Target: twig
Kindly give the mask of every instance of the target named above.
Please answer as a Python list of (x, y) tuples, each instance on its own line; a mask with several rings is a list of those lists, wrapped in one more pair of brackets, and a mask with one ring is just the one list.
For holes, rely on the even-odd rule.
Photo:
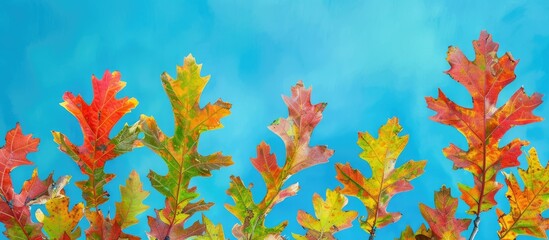
[(477, 214), (477, 216), (474, 221), (474, 227), (470, 237), (469, 240), (474, 240), (475, 237), (479, 229), (480, 218), (480, 214)]
[(374, 227), (376, 226), (372, 227), (372, 229), (370, 233), (369, 240), (374, 240), (375, 236), (376, 227)]

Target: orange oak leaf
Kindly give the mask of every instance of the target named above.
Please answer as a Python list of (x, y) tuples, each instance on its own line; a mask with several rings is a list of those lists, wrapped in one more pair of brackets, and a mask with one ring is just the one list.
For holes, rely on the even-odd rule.
[(539, 238), (547, 239), (546, 230), (549, 230), (547, 223), (549, 219), (542, 216), (542, 212), (549, 209), (549, 163), (543, 168), (540, 162), (535, 149), (531, 148), (527, 156), (528, 169), (518, 169), (519, 175), (524, 183), (524, 190), (522, 190), (516, 178), (513, 173), (507, 174), (503, 172), (508, 189), (506, 196), (510, 204), (511, 209), (510, 213), (506, 214), (500, 209), (495, 209), (500, 227), (498, 234), (500, 239), (516, 239), (518, 235), (527, 235)]
[(120, 80), (121, 76), (117, 71), (111, 73), (107, 70), (101, 80), (92, 75), (92, 83), (94, 96), (91, 105), (87, 104), (80, 95), (75, 97), (72, 93), (66, 92), (63, 97), (64, 101), (60, 104), (77, 118), (82, 130), (84, 142), (81, 146), (75, 146), (63, 133), (53, 131), (54, 141), (59, 145), (59, 149), (71, 157), (78, 165), (83, 173), (90, 178), (86, 181), (75, 182), (77, 186), (82, 189), (84, 198), (87, 203), (86, 208), (96, 208), (108, 200), (108, 194), (103, 187), (114, 178), (114, 174), (108, 174), (104, 172), (104, 165), (108, 161), (139, 146), (141, 142), (137, 141), (138, 131), (137, 124), (131, 127), (126, 124), (120, 132), (112, 140), (109, 136), (114, 125), (126, 114), (136, 107), (138, 101), (134, 98), (129, 99), (125, 97), (120, 99), (116, 98), (117, 93), (124, 88), (126, 83)]
[(408, 141), (408, 136), (398, 136), (402, 129), (396, 117), (388, 120), (386, 124), (379, 129), (378, 138), (376, 139), (367, 132), (359, 133), (359, 137), (357, 143), (364, 151), (359, 156), (370, 164), (372, 171), (372, 176), (367, 179), (360, 171), (353, 169), (349, 163), (346, 164), (336, 163), (336, 177), (343, 185), (342, 194), (356, 197), (361, 200), (367, 209), (368, 215), (366, 220), (359, 219), (361, 228), (373, 235), (375, 235), (376, 228), (381, 228), (399, 220), (402, 214), (398, 213), (388, 213), (387, 207), (392, 197), (398, 193), (414, 189), (409, 182), (422, 174), (427, 161), (415, 161), (411, 160), (396, 168), (395, 165), (398, 157), (404, 149)]
[(212, 104), (208, 103), (201, 109), (200, 104), (200, 98), (203, 90), (211, 76), (201, 76), (201, 65), (196, 63), (194, 56), (190, 55), (185, 58), (183, 66), (177, 66), (177, 74), (175, 79), (166, 73), (161, 76), (162, 83), (172, 107), (175, 123), (175, 131), (173, 137), (166, 136), (158, 126), (156, 120), (152, 117), (142, 115), (140, 126), (144, 134), (143, 144), (160, 156), (169, 168), (165, 176), (151, 170), (148, 176), (152, 186), (166, 197), (165, 208), (157, 212), (156, 218), (149, 216), (149, 225), (151, 229), (149, 235), (159, 239), (182, 239), (196, 233), (198, 235), (203, 234), (204, 226), (200, 223), (187, 231), (184, 227), (185, 222), (195, 211), (189, 212), (189, 208), (194, 206), (197, 211), (207, 210), (212, 204), (201, 201), (190, 203), (200, 196), (193, 188), (189, 188), (189, 184), (192, 178), (201, 176), (206, 177), (211, 176), (211, 171), (233, 164), (231, 157), (222, 155), (220, 151), (209, 155), (203, 155), (198, 152), (199, 139), (202, 133), (209, 130), (219, 129), (223, 126), (220, 120), (230, 114), (231, 104), (220, 100)]
[(434, 194), (435, 201), (435, 209), (429, 207), (421, 203), (419, 207), (422, 215), (429, 225), (435, 239), (466, 239), (460, 236), (463, 231), (467, 230), (471, 222), (471, 219), (456, 219), (455, 215), (458, 205), (458, 199), (451, 196), (451, 190), (442, 185), (441, 189)]
[(35, 199), (39, 199), (48, 194), (48, 188), (53, 182), (51, 173), (45, 180), (39, 180), (37, 170), (34, 170), (31, 179), (25, 182), (19, 194), (14, 193), (12, 180), (10, 174), (13, 169), (20, 166), (33, 164), (27, 159), (27, 155), (32, 152), (36, 152), (40, 140), (32, 137), (32, 135), (24, 135), (19, 124), (16, 124), (16, 127), (8, 132), (5, 139), (5, 144), (0, 150), (0, 170), (1, 174), (0, 183), (0, 222), (4, 223), (6, 230), (3, 235), (11, 239), (42, 239), (46, 237), (41, 233), (42, 228), (42, 224), (32, 222), (30, 214), (30, 205), (33, 205)]
[(459, 183), (461, 198), (470, 206), (468, 213), (478, 215), (482, 212), (490, 210), (496, 203), (494, 196), (503, 185), (495, 181), (496, 175), (500, 170), (520, 165), (517, 158), (521, 153), (521, 147), (529, 143), (526, 141), (515, 139), (506, 145), (500, 148), (499, 143), (504, 134), (513, 126), (522, 125), (543, 120), (542, 118), (534, 115), (533, 110), (542, 103), (542, 95), (536, 93), (529, 97), (525, 92), (522, 87), (515, 92), (508, 101), (501, 106), (497, 107), (498, 97), (503, 88), (516, 78), (514, 70), (518, 62), (508, 52), (500, 57), (496, 56), (499, 45), (492, 41), (492, 37), (487, 32), (482, 31), (478, 40), (474, 41), (475, 59), (470, 62), (466, 57), (457, 47), (449, 47), (447, 59), (451, 67), (447, 72), (452, 78), (464, 86), (472, 96), (473, 104), (472, 108), (460, 106), (447, 98), (439, 88), (438, 98), (426, 97), (427, 107), (437, 112), (431, 119), (435, 121), (454, 127), (465, 136), (468, 146), (468, 150), (463, 150), (453, 144), (443, 150), (444, 155), (454, 162), (454, 169), (464, 169), (472, 173), (475, 185), (471, 186)]
[(289, 117), (281, 118), (273, 122), (268, 128), (282, 139), (286, 149), (286, 160), (283, 167), (278, 166), (275, 154), (270, 153), (270, 146), (262, 141), (257, 147), (257, 157), (251, 159), (252, 164), (260, 173), (266, 184), (267, 192), (260, 203), (255, 203), (252, 196), (251, 187), (246, 187), (240, 177), (232, 176), (230, 186), (226, 193), (234, 199), (235, 205), (225, 204), (226, 209), (239, 219), (240, 223), (235, 225), (232, 230), (234, 236), (240, 239), (278, 239), (283, 238), (280, 234), (289, 222), (285, 221), (274, 227), (266, 227), (264, 224), (266, 216), (276, 204), (288, 197), (296, 195), (299, 188), (299, 183), (292, 184), (283, 190), (283, 186), (290, 176), (308, 167), (327, 162), (334, 152), (325, 146), (309, 146), (310, 138), (313, 130), (322, 118), (322, 113), (327, 103), (310, 104), (311, 88), (306, 89), (301, 81), (291, 88), (292, 97), (282, 96), (289, 110)]

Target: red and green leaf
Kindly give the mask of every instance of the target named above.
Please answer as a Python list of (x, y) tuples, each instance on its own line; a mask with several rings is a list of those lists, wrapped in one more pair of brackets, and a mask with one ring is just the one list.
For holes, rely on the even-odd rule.
[(370, 164), (372, 171), (372, 177), (366, 178), (358, 169), (353, 169), (349, 163), (345, 164), (336, 163), (336, 177), (344, 186), (342, 193), (347, 195), (356, 197), (361, 200), (367, 209), (368, 215), (366, 220), (359, 219), (361, 228), (373, 235), (375, 233), (375, 229), (384, 227), (389, 224), (397, 221), (401, 218), (401, 213), (390, 213), (386, 210), (390, 200), (395, 194), (413, 189), (413, 187), (409, 182), (423, 173), (426, 161), (415, 161), (411, 160), (396, 169), (395, 165), (398, 157), (404, 149), (408, 141), (408, 136), (398, 136), (402, 129), (397, 118), (392, 118), (383, 126), (379, 129), (378, 138), (376, 139), (367, 132), (360, 133), (357, 144), (364, 150), (359, 156)]
[(183, 227), (185, 221), (196, 211), (188, 209), (196, 206), (199, 211), (207, 210), (212, 204), (202, 202), (190, 203), (199, 196), (193, 188), (188, 189), (191, 178), (199, 176), (211, 176), (211, 171), (233, 164), (231, 157), (223, 155), (219, 152), (204, 156), (198, 152), (198, 146), (200, 135), (205, 131), (217, 129), (222, 127), (220, 119), (230, 114), (231, 104), (219, 100), (213, 104), (208, 104), (204, 107), (200, 108), (200, 96), (210, 77), (200, 75), (201, 67), (191, 55), (185, 58), (183, 66), (177, 66), (177, 76), (175, 80), (165, 72), (161, 77), (163, 86), (171, 103), (175, 122), (175, 132), (172, 137), (168, 137), (161, 131), (153, 117), (142, 116), (140, 126), (145, 135), (142, 142), (162, 158), (168, 167), (168, 172), (165, 176), (152, 171), (147, 175), (154, 188), (166, 197), (165, 208), (157, 212), (157, 218), (149, 217), (149, 224), (151, 228), (149, 235), (159, 239), (164, 239), (168, 236), (172, 239), (176, 239), (202, 234), (204, 226), (198, 223), (193, 224), (188, 230)]
[(123, 230), (128, 227), (138, 223), (137, 215), (138, 215), (146, 211), (149, 207), (143, 204), (143, 201), (148, 197), (149, 193), (148, 191), (144, 191), (139, 176), (135, 170), (131, 172), (129, 177), (126, 182), (126, 186), (120, 186), (121, 198), (121, 202), (116, 202), (116, 212), (114, 221), (120, 225)]
[(299, 189), (298, 183), (292, 184), (283, 190), (283, 186), (290, 176), (308, 167), (327, 162), (334, 152), (325, 146), (309, 146), (310, 138), (313, 130), (322, 118), (322, 113), (327, 103), (310, 104), (311, 88), (306, 89), (300, 80), (291, 90), (292, 97), (282, 96), (289, 110), (289, 116), (275, 121), (269, 126), (270, 130), (276, 134), (283, 140), (286, 150), (286, 160), (283, 167), (278, 166), (275, 154), (270, 153), (270, 146), (263, 142), (257, 146), (257, 157), (250, 159), (253, 165), (259, 172), (267, 185), (267, 192), (261, 202), (255, 203), (252, 196), (251, 187), (246, 187), (239, 177), (232, 176), (230, 186), (226, 193), (234, 199), (235, 205), (225, 205), (229, 212), (239, 219), (240, 223), (235, 225), (232, 230), (234, 236), (240, 239), (248, 239), (281, 238), (280, 234), (289, 222), (285, 221), (274, 227), (270, 228), (264, 225), (266, 215), (270, 212), (275, 205), (288, 197), (295, 195)]
[(94, 97), (91, 104), (87, 104), (80, 95), (76, 96), (67, 91), (63, 96), (64, 102), (60, 104), (78, 119), (83, 135), (83, 144), (79, 146), (74, 145), (65, 135), (59, 132), (53, 131), (54, 141), (59, 144), (59, 148), (73, 159), (79, 166), (83, 174), (87, 175), (89, 179), (85, 181), (76, 182), (77, 186), (82, 189), (84, 198), (87, 204), (86, 208), (91, 209), (96, 208), (108, 200), (108, 194), (103, 187), (116, 176), (112, 174), (108, 174), (104, 172), (105, 163), (141, 145), (137, 140), (138, 130), (136, 125), (131, 127), (127, 125), (113, 138), (109, 138), (110, 133), (115, 124), (126, 114), (136, 107), (138, 101), (134, 98), (129, 99), (125, 97), (121, 99), (115, 98), (119, 91), (123, 89), (126, 83), (120, 80), (120, 73), (116, 71), (112, 73), (106, 71), (101, 81), (92, 75), (92, 81)]
[(499, 45), (492, 41), (491, 35), (483, 31), (478, 40), (474, 41), (475, 59), (471, 61), (456, 47), (451, 46), (448, 51), (447, 59), (451, 67), (447, 72), (452, 78), (464, 86), (472, 96), (473, 104), (472, 108), (460, 106), (448, 99), (440, 89), (438, 98), (427, 97), (426, 100), (429, 108), (436, 111), (436, 115), (430, 118), (434, 121), (449, 125), (454, 127), (465, 136), (468, 146), (468, 150), (463, 150), (453, 144), (443, 150), (444, 155), (454, 162), (454, 168), (467, 170), (473, 174), (474, 185), (470, 186), (460, 183), (459, 188), (462, 193), (461, 197), (470, 207), (468, 213), (478, 215), (482, 212), (490, 210), (496, 203), (494, 196), (503, 185), (496, 181), (496, 174), (503, 169), (520, 165), (517, 158), (521, 153), (521, 147), (529, 143), (526, 141), (515, 139), (506, 145), (500, 148), (499, 143), (504, 134), (512, 127), (518, 125), (523, 125), (543, 120), (542, 118), (534, 115), (533, 110), (542, 103), (541, 94), (527, 95), (522, 87), (515, 92), (508, 101), (498, 108), (497, 101), (501, 90), (516, 78), (514, 70), (518, 62), (508, 52), (501, 57), (496, 56)]
[(86, 232), (87, 239), (140, 239), (139, 237), (124, 233), (123, 230), (130, 226), (138, 223), (137, 215), (141, 214), (148, 209), (148, 206), (144, 205), (143, 202), (150, 193), (144, 190), (138, 174), (133, 170), (126, 182), (126, 186), (120, 186), (121, 198), (121, 202), (116, 202), (116, 210), (114, 219), (112, 219), (108, 216), (104, 216), (101, 211), (86, 211), (86, 217), (90, 222), (90, 228)]
[(347, 203), (348, 199), (341, 193), (339, 187), (334, 190), (327, 189), (326, 194), (326, 201), (323, 201), (319, 194), (315, 193), (313, 197), (313, 205), (316, 217), (316, 218), (305, 212), (300, 210), (297, 217), (298, 222), (307, 232), (305, 236), (303, 236), (296, 234), (292, 234), (295, 239), (310, 240), (324, 239), (327, 240), (335, 239), (334, 234), (339, 231), (352, 227), (352, 223), (357, 217), (358, 213), (354, 211), (344, 211), (343, 208)]
[(455, 215), (458, 205), (458, 199), (451, 196), (451, 190), (443, 185), (440, 190), (434, 194), (435, 209), (431, 208), (421, 203), (419, 207), (422, 215), (427, 222), (434, 238), (437, 239), (466, 239), (460, 236), (463, 231), (467, 230), (471, 222), (471, 219), (456, 219)]
[(506, 214), (501, 209), (496, 209), (500, 229), (498, 235), (500, 239), (516, 239), (518, 235), (527, 235), (540, 238), (547, 238), (546, 230), (549, 230), (548, 219), (543, 217), (542, 213), (549, 208), (549, 164), (543, 167), (540, 162), (535, 149), (531, 148), (527, 157), (528, 169), (524, 170), (519, 168), (519, 175), (524, 183), (524, 190), (522, 190), (514, 174), (508, 174), (504, 173), (508, 189), (506, 195), (511, 207), (510, 212)]
[(53, 182), (51, 173), (45, 180), (40, 180), (36, 169), (33, 173), (32, 178), (24, 183), (20, 193), (15, 194), (12, 181), (10, 174), (13, 169), (20, 166), (33, 164), (27, 159), (27, 155), (32, 152), (36, 152), (39, 143), (39, 139), (33, 138), (32, 135), (24, 135), (19, 124), (16, 127), (8, 132), (5, 139), (5, 144), (0, 150), (0, 170), (1, 174), (0, 183), (0, 222), (4, 223), (6, 230), (3, 235), (11, 239), (42, 239), (45, 237), (42, 233), (42, 223), (32, 223), (30, 212), (30, 205), (34, 204), (32, 201), (48, 194), (48, 188)]

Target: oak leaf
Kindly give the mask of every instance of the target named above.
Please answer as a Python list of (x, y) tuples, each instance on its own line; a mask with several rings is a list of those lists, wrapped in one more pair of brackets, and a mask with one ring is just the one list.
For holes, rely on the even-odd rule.
[(111, 73), (107, 70), (101, 80), (92, 75), (92, 83), (94, 96), (92, 102), (88, 105), (79, 94), (76, 98), (70, 91), (65, 93), (61, 105), (77, 118), (83, 134), (83, 144), (79, 146), (74, 145), (65, 135), (59, 132), (53, 131), (54, 141), (59, 145), (59, 149), (67, 154), (78, 164), (82, 173), (88, 176), (89, 180), (76, 182), (77, 186), (82, 189), (84, 198), (87, 204), (86, 208), (95, 209), (108, 200), (108, 194), (103, 187), (116, 175), (104, 173), (104, 167), (106, 162), (139, 146), (141, 142), (137, 141), (138, 131), (137, 124), (131, 127), (126, 124), (120, 132), (112, 140), (109, 136), (114, 125), (126, 114), (136, 107), (138, 101), (134, 98), (129, 99), (125, 97), (120, 99), (115, 98), (119, 91), (123, 89), (126, 83), (120, 80), (121, 74), (116, 71)]
[(399, 240), (430, 240), (433, 238), (432, 231), (425, 226), (425, 224), (421, 224), (420, 228), (415, 232), (414, 232), (412, 228), (408, 225), (405, 229), (401, 234), (400, 238), (396, 238)]
[(508, 52), (500, 57), (496, 56), (499, 45), (492, 41), (492, 37), (487, 32), (482, 31), (478, 40), (474, 41), (475, 59), (471, 61), (456, 47), (450, 46), (446, 57), (451, 67), (446, 73), (465, 87), (472, 96), (473, 104), (472, 108), (460, 106), (452, 101), (439, 89), (438, 98), (426, 97), (427, 107), (437, 112), (431, 119), (435, 121), (454, 127), (465, 136), (468, 146), (468, 150), (463, 150), (453, 144), (443, 150), (444, 155), (454, 162), (454, 169), (465, 169), (473, 174), (474, 185), (470, 186), (460, 183), (461, 198), (470, 206), (468, 213), (478, 215), (482, 212), (490, 210), (496, 203), (494, 196), (503, 185), (495, 181), (496, 174), (503, 169), (520, 165), (517, 158), (521, 153), (521, 147), (529, 143), (526, 141), (515, 139), (506, 145), (500, 148), (499, 143), (504, 134), (512, 127), (518, 125), (523, 125), (543, 120), (542, 118), (534, 115), (533, 110), (542, 103), (541, 94), (535, 93), (529, 97), (522, 87), (515, 92), (508, 101), (498, 108), (497, 101), (501, 90), (516, 78), (514, 70), (518, 62)]
[(357, 144), (364, 150), (359, 156), (370, 164), (372, 171), (372, 176), (367, 179), (358, 169), (353, 169), (349, 163), (345, 164), (337, 163), (336, 168), (337, 173), (336, 177), (343, 185), (342, 193), (349, 196), (354, 196), (361, 200), (367, 209), (368, 215), (366, 220), (359, 219), (360, 227), (374, 236), (376, 228), (381, 228), (400, 219), (401, 213), (391, 213), (387, 212), (388, 203), (395, 194), (413, 189), (410, 181), (419, 176), (423, 173), (426, 162), (425, 160), (417, 161), (410, 160), (397, 168), (394, 168), (398, 157), (404, 149), (408, 141), (408, 136), (398, 136), (402, 129), (396, 117), (391, 119), (379, 129), (378, 138), (376, 139), (367, 132), (360, 133)]
[(3, 235), (11, 239), (42, 239), (46, 237), (42, 234), (42, 224), (32, 222), (30, 211), (30, 205), (34, 204), (32, 201), (48, 194), (48, 188), (53, 182), (51, 173), (45, 180), (39, 180), (37, 170), (34, 170), (31, 179), (24, 183), (20, 193), (16, 194), (14, 191), (12, 180), (10, 175), (11, 171), (17, 167), (32, 164), (27, 157), (28, 153), (36, 152), (40, 140), (29, 135), (24, 135), (19, 124), (16, 124), (16, 127), (7, 133), (5, 139), (5, 144), (0, 150), (0, 171), (1, 175), (0, 182), (0, 222), (4, 223), (6, 230)]
[(251, 159), (252, 164), (261, 175), (266, 184), (267, 191), (260, 203), (254, 203), (250, 187), (246, 187), (240, 177), (232, 176), (230, 186), (226, 193), (234, 199), (235, 205), (225, 204), (226, 209), (239, 219), (240, 223), (235, 225), (232, 230), (233, 235), (240, 239), (282, 239), (281, 233), (289, 222), (285, 221), (273, 227), (266, 227), (264, 223), (266, 216), (276, 204), (287, 198), (295, 195), (299, 189), (298, 182), (283, 189), (284, 184), (290, 176), (308, 167), (327, 162), (334, 152), (325, 146), (309, 146), (310, 138), (313, 130), (322, 118), (322, 113), (327, 103), (310, 104), (311, 88), (306, 89), (300, 80), (291, 90), (292, 94), (290, 97), (282, 96), (289, 110), (289, 117), (276, 119), (268, 128), (282, 139), (285, 145), (286, 153), (285, 161), (282, 167), (278, 166), (275, 154), (270, 153), (270, 146), (262, 141), (257, 147), (257, 157)]
[(535, 149), (531, 148), (528, 153), (527, 157), (528, 167), (526, 170), (518, 168), (519, 175), (524, 183), (524, 190), (522, 190), (514, 174), (503, 173), (505, 176), (505, 181), (508, 187), (506, 195), (511, 207), (510, 213), (506, 213), (499, 209), (495, 209), (500, 227), (498, 234), (500, 239), (516, 239), (518, 235), (527, 235), (539, 238), (547, 238), (546, 230), (549, 230), (548, 219), (543, 217), (542, 213), (549, 208), (549, 165), (542, 167)]
[(156, 218), (149, 217), (150, 235), (159, 239), (163, 239), (168, 236), (172, 239), (194, 236), (189, 234), (201, 235), (205, 227), (201, 224), (193, 224), (187, 232), (182, 224), (196, 211), (189, 212), (189, 209), (195, 205), (199, 205), (198, 211), (207, 210), (212, 204), (201, 202), (192, 203), (198, 196), (194, 189), (189, 187), (190, 178), (201, 176), (211, 176), (211, 171), (233, 164), (230, 156), (224, 156), (219, 152), (204, 156), (198, 152), (198, 146), (200, 135), (205, 131), (217, 129), (223, 127), (219, 120), (230, 114), (231, 104), (218, 100), (213, 105), (209, 103), (201, 109), (200, 104), (200, 96), (210, 77), (200, 75), (201, 65), (196, 63), (195, 59), (190, 55), (185, 58), (183, 66), (177, 66), (177, 75), (174, 79), (166, 73), (162, 74), (161, 78), (163, 86), (167, 94), (173, 110), (175, 123), (175, 131), (172, 137), (166, 136), (158, 126), (154, 118), (142, 115), (141, 118), (140, 127), (145, 134), (142, 143), (162, 158), (168, 167), (167, 175), (162, 175), (150, 170), (148, 176), (153, 187), (166, 197), (165, 208), (157, 212)]
[(196, 237), (195, 240), (223, 240), (225, 239), (223, 229), (221, 224), (217, 225), (217, 226), (213, 224), (213, 222), (204, 215), (202, 215), (202, 221), (205, 226), (205, 231), (204, 235)]
[(137, 215), (141, 214), (148, 209), (148, 206), (144, 205), (143, 202), (149, 194), (149, 192), (143, 190), (143, 186), (136, 171), (132, 171), (126, 182), (126, 186), (120, 186), (121, 197), (121, 201), (115, 203), (116, 207), (115, 217), (112, 219), (108, 216), (104, 216), (101, 211), (86, 211), (86, 217), (90, 222), (90, 228), (86, 232), (86, 237), (89, 239), (140, 239), (139, 237), (124, 233), (123, 230), (130, 226), (138, 223)]
[(435, 201), (435, 209), (429, 207), (421, 203), (419, 207), (422, 215), (430, 227), (432, 234), (435, 239), (466, 239), (460, 236), (463, 231), (467, 230), (471, 222), (471, 219), (456, 219), (455, 215), (458, 205), (458, 199), (451, 196), (451, 190), (442, 185), (441, 189), (434, 194)]
[(352, 227), (352, 223), (359, 213), (352, 211), (344, 211), (343, 208), (347, 203), (348, 199), (341, 193), (339, 187), (334, 190), (326, 189), (326, 201), (323, 201), (319, 194), (315, 193), (313, 197), (313, 205), (316, 217), (316, 218), (301, 210), (298, 213), (297, 220), (300, 225), (307, 230), (306, 236), (302, 236), (297, 234), (292, 234), (295, 239), (311, 240), (322, 239), (335, 239), (334, 234), (339, 231)]
[(49, 238), (50, 239), (64, 239), (66, 234), (69, 239), (78, 239), (81, 234), (81, 229), (77, 226), (84, 215), (84, 206), (81, 202), (77, 204), (69, 211), (69, 198), (65, 196), (60, 196), (49, 199), (45, 204), (45, 206), (50, 216), (45, 216), (39, 208), (35, 214), (38, 221), (43, 223), (43, 227)]

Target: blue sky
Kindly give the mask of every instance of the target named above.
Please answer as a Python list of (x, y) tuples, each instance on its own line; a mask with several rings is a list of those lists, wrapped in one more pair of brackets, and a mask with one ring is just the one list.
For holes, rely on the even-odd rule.
[[(202, 104), (220, 98), (233, 104), (232, 114), (222, 121), (226, 128), (203, 134), (198, 150), (205, 154), (220, 151), (233, 157), (234, 165), (215, 172), (212, 177), (193, 180), (203, 199), (217, 203), (206, 214), (217, 223), (223, 223), (227, 237), (237, 220), (222, 206), (233, 201), (225, 194), (231, 174), (241, 176), (246, 183), (254, 182), (253, 192), (259, 201), (265, 191), (261, 178), (248, 160), (255, 155), (255, 146), (265, 139), (279, 157), (284, 155), (283, 142), (266, 128), (275, 118), (287, 116), (287, 110), (280, 96), (290, 94), (290, 87), (300, 80), (313, 87), (312, 102), (328, 102), (323, 119), (313, 134), (312, 144), (325, 144), (336, 151), (329, 163), (310, 168), (292, 177), (287, 183), (301, 182), (300, 193), (278, 205), (267, 218), (267, 226), (273, 226), (286, 218), (290, 221), (284, 235), (304, 232), (295, 220), (298, 208), (312, 213), (311, 195), (318, 191), (324, 198), (325, 188), (336, 188), (334, 162), (348, 162), (366, 174), (370, 171), (366, 163), (358, 158), (357, 131), (375, 132), (389, 118), (397, 116), (410, 140), (396, 166), (410, 159), (428, 159), (425, 175), (412, 182), (415, 190), (395, 196), (387, 209), (402, 212), (404, 217), (399, 222), (378, 230), (376, 239), (393, 239), (409, 224), (416, 229), (422, 222), (418, 208), (420, 201), (433, 207), (433, 192), (445, 184), (458, 197), (457, 182), (472, 183), (472, 177), (463, 171), (453, 171), (451, 162), (444, 157), (441, 150), (451, 142), (463, 147), (466, 141), (455, 129), (429, 120), (434, 113), (427, 108), (423, 97), (436, 95), (438, 86), (452, 99), (463, 105), (470, 104), (470, 98), (465, 89), (442, 72), (450, 68), (445, 59), (447, 46), (459, 46), (469, 57), (473, 56), (471, 41), (477, 39), (481, 30), (487, 30), (500, 45), (500, 55), (507, 50), (520, 60), (516, 72), (518, 78), (501, 93), (500, 102), (504, 102), (518, 88), (523, 85), (528, 93), (539, 92), (546, 95), (549, 91), (546, 73), (549, 69), (549, 3), (542, 1), (360, 1), (161, 1), (139, 4), (134, 1), (100, 2), (3, 0), (0, 5), (0, 128), (3, 134), (20, 122), (24, 131), (42, 139), (39, 152), (31, 155), (43, 178), (54, 169), (56, 177), (67, 174), (74, 175), (73, 182), (83, 179), (73, 161), (57, 149), (50, 132), (55, 129), (66, 134), (77, 143), (81, 141), (81, 132), (76, 120), (59, 105), (63, 92), (81, 93), (89, 102), (92, 96), (90, 77), (93, 73), (101, 77), (106, 69), (120, 71), (127, 86), (120, 95), (136, 97), (140, 103), (134, 111), (123, 118), (123, 122), (135, 122), (141, 113), (154, 116), (163, 130), (171, 135), (173, 123), (170, 105), (160, 83), (160, 74), (165, 71), (174, 75), (176, 66), (191, 52), (203, 66), (203, 74), (212, 76), (202, 98)], [(123, 183), (132, 169), (137, 170), (151, 194), (146, 202), (152, 208), (141, 216), (142, 224), (131, 227), (130, 232), (143, 236), (148, 229), (145, 218), (163, 205), (163, 199), (152, 188), (145, 177), (150, 169), (163, 173), (167, 171), (160, 158), (144, 147), (108, 163), (105, 170), (118, 175), (107, 187), (112, 200), (102, 208), (104, 212), (114, 212), (114, 202), (119, 200), (118, 186)], [(549, 149), (543, 135), (549, 130), (546, 121), (512, 129), (503, 139), (504, 144), (517, 137), (528, 140), (536, 147), (543, 164), (549, 157)], [(498, 227), (494, 210), (482, 215), (481, 227), (476, 239), (495, 239)], [(354, 223), (355, 227), (335, 235), (341, 239), (369, 236)], [(14, 181), (20, 183), (32, 173), (32, 167), (22, 167), (13, 172)], [(66, 189), (72, 204), (81, 201), (79, 189), (72, 185)], [(365, 215), (366, 211), (357, 199), (351, 198), (348, 207)], [(543, 103), (534, 113), (549, 119), (549, 109)], [(508, 210), (504, 199), (505, 187), (497, 195), (501, 209)], [(467, 218), (465, 204), (461, 201), (457, 216)]]

